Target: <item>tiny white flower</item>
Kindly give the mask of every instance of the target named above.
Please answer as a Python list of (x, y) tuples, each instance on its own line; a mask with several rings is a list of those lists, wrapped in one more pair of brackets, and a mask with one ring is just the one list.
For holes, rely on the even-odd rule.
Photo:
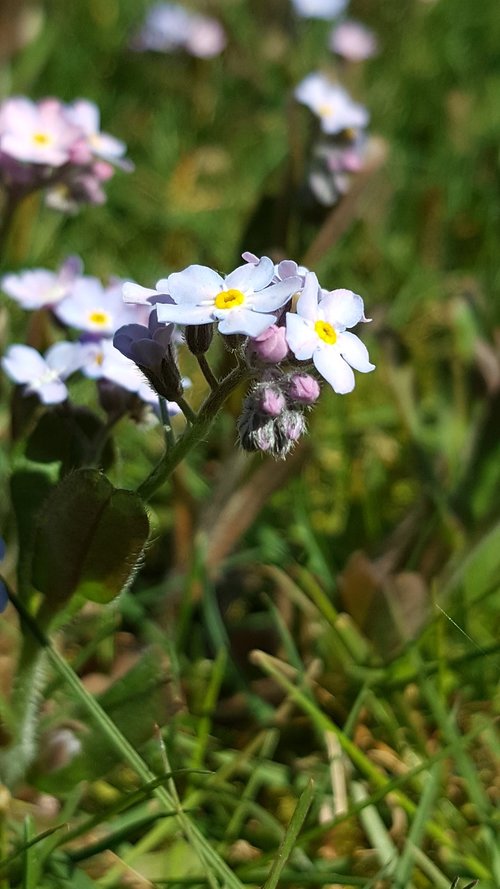
[(13, 299), (24, 309), (33, 310), (47, 306), (52, 307), (68, 295), (82, 271), (82, 263), (78, 257), (69, 257), (56, 272), (43, 269), (35, 269), (23, 271), (17, 274), (13, 273), (6, 274), (1, 280), (1, 288), (9, 297)]
[(216, 272), (206, 266), (194, 265), (157, 282), (156, 290), (149, 290), (134, 284), (126, 284), (123, 291), (125, 300), (144, 303), (152, 297), (169, 294), (174, 304), (160, 302), (155, 305), (160, 323), (172, 322), (183, 325), (196, 325), (217, 322), (220, 334), (241, 334), (256, 337), (276, 321), (273, 312), (281, 308), (296, 291), (300, 289), (302, 283), (300, 277), (290, 277), (278, 283), (273, 283), (275, 268), (271, 259), (264, 257), (256, 263), (245, 263), (224, 278)]
[(54, 310), (58, 318), (67, 325), (92, 334), (111, 337), (119, 326), (129, 323), (139, 322), (143, 319), (137, 317), (137, 310), (132, 310), (124, 304), (121, 293), (121, 281), (104, 288), (99, 279), (88, 276), (84, 276), (78, 280), (67, 297), (57, 304)]
[(63, 380), (80, 367), (82, 358), (79, 343), (59, 342), (50, 347), (44, 356), (28, 345), (17, 344), (10, 347), (2, 360), (2, 366), (6, 374), (16, 383), (25, 385), (25, 394), (36, 394), (44, 404), (55, 404), (66, 400), (68, 392)]
[(55, 99), (45, 99), (36, 103), (24, 97), (12, 97), (0, 105), (0, 151), (20, 161), (57, 167), (61, 166), (70, 160), (72, 148), (81, 133), (66, 117), (65, 108), (61, 102)]
[(347, 0), (292, 0), (293, 7), (298, 16), (312, 18), (331, 19), (341, 14), (347, 5)]
[(345, 394), (353, 390), (355, 383), (353, 368), (365, 374), (376, 368), (369, 360), (367, 349), (356, 335), (346, 330), (365, 320), (363, 301), (361, 297), (348, 290), (340, 289), (329, 292), (321, 291), (315, 273), (308, 273), (302, 294), (297, 301), (296, 314), (287, 313), (286, 322), (287, 339), (290, 349), (298, 360), (312, 360), (317, 370), (333, 388), (336, 393)]
[[(105, 379), (136, 395), (142, 401), (156, 409), (158, 405), (158, 395), (153, 390), (136, 364), (116, 349), (110, 339), (103, 339), (82, 343), (81, 348), (81, 369), (83, 374), (89, 378), (96, 380)], [(169, 413), (172, 417), (181, 411), (175, 402), (168, 401), (167, 407)], [(187, 379), (183, 379), (184, 388), (189, 387), (192, 383)]]
[[(122, 160), (126, 150), (126, 144), (111, 135), (100, 130), (100, 112), (95, 103), (80, 98), (66, 107), (66, 117), (71, 123), (82, 131), (83, 143), (87, 147), (90, 157), (94, 156), (118, 165), (124, 165), (127, 170), (132, 166)], [(74, 150), (78, 160), (79, 145)], [(81, 160), (87, 160), (83, 155)]]
[(310, 108), (311, 111), (319, 117), (323, 132), (327, 134), (334, 134), (346, 129), (355, 129), (364, 127), (368, 124), (369, 116), (367, 109), (352, 100), (348, 92), (341, 86), (332, 82), (323, 74), (316, 72), (306, 76), (297, 87), (295, 91), (295, 96), (298, 101)]

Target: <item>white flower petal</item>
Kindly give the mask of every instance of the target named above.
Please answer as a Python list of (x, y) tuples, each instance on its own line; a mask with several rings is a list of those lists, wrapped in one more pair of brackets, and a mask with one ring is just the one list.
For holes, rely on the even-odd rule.
[(338, 289), (329, 292), (322, 298), (319, 305), (321, 316), (334, 327), (337, 329), (352, 327), (364, 319), (364, 307), (362, 298), (358, 295), (347, 289)]
[(368, 352), (365, 346), (362, 342), (356, 335), (349, 332), (338, 333), (336, 346), (345, 360), (355, 369), (363, 373), (367, 373), (375, 369), (375, 365), (370, 362)]
[(128, 303), (143, 305), (151, 305), (148, 301), (150, 297), (157, 295), (157, 291), (154, 289), (144, 287), (133, 282), (127, 282), (123, 285), (122, 290), (123, 300)]
[(304, 286), (301, 294), (298, 300), (296, 309), (298, 314), (304, 318), (314, 321), (317, 320), (318, 314), (319, 283), (315, 273), (309, 272), (306, 276)]
[(1, 363), (4, 370), (11, 380), (19, 384), (32, 382), (47, 372), (47, 366), (42, 356), (34, 348), (21, 344), (12, 345), (3, 358)]
[(271, 281), (274, 275), (274, 264), (270, 258), (263, 256), (256, 265), (253, 262), (247, 263), (239, 267), (232, 272), (225, 278), (224, 289), (237, 289), (244, 292), (253, 291), (259, 291), (266, 287)]
[(163, 278), (158, 280), (156, 284), (156, 288), (155, 295), (168, 295), (169, 291), (168, 290), (168, 278)]
[(234, 334), (238, 333), (253, 337), (258, 336), (276, 320), (273, 315), (265, 314), (242, 308), (237, 308), (230, 310), (224, 310), (224, 317), (220, 320), (218, 328), (219, 332), (223, 334)]
[(44, 405), (45, 404), (54, 404), (64, 402), (68, 395), (68, 391), (64, 383), (59, 380), (47, 382), (36, 388), (36, 393)]
[(313, 328), (310, 322), (298, 315), (287, 312), (286, 319), (286, 337), (289, 347), (297, 359), (302, 360), (306, 360), (311, 358), (314, 352), (318, 347), (318, 337)]
[(345, 394), (353, 390), (355, 385), (355, 380), (353, 371), (337, 350), (332, 346), (326, 346), (316, 350), (313, 356), (313, 361), (317, 370), (332, 387), (337, 394)]
[(283, 306), (302, 285), (301, 279), (297, 277), (291, 277), (283, 281), (272, 285), (248, 297), (248, 301), (255, 310), (268, 312), (273, 311)]
[(194, 305), (207, 300), (213, 300), (218, 293), (225, 289), (224, 280), (219, 274), (208, 267), (194, 264), (180, 272), (171, 274), (167, 280), (168, 292), (177, 304)]
[(214, 320), (213, 310), (213, 306), (199, 306), (187, 304), (181, 305), (174, 305), (159, 303), (156, 306), (157, 315), (159, 323), (167, 323), (172, 322), (183, 325), (192, 325), (209, 323)]
[(82, 366), (83, 358), (81, 347), (79, 343), (59, 342), (50, 347), (45, 354), (45, 360), (49, 368), (57, 372), (60, 377), (65, 378)]

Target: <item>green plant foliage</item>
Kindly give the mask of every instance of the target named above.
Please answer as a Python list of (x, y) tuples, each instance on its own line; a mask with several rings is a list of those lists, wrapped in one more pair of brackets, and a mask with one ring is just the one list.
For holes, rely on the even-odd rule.
[(45, 503), (37, 525), (34, 538), (32, 580), (33, 586), (47, 597), (47, 607), (58, 609), (75, 595), (105, 604), (115, 598), (132, 579), (142, 555), (149, 535), (149, 523), (146, 511), (139, 497), (131, 492), (115, 489), (105, 477), (96, 470), (81, 469), (71, 473), (56, 486)]

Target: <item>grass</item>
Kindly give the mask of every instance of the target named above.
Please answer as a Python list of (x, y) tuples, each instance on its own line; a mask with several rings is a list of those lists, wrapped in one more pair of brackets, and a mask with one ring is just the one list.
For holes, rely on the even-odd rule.
[[(386, 159), (349, 208), (344, 228), (334, 219), (335, 244), (314, 262), (321, 281), (360, 292), (373, 318), (368, 340), (378, 369), (344, 399), (324, 391), (306, 442), (283, 467), (239, 455), (234, 446), (235, 395), (207, 438), (150, 500), (153, 531), (141, 573), (113, 607), (89, 606), (48, 646), (37, 763), (10, 799), (0, 794), (0, 887), (229, 886), (383, 886), (447, 889), (456, 878), (489, 889), (500, 885), (498, 760), (500, 552), (498, 401), (499, 372), (498, 163), (499, 16), (494, 0), (484, 0), (479, 10), (465, 0), (352, 2), (352, 14), (371, 25), (380, 36), (380, 56), (363, 66), (341, 72), (345, 83), (372, 111), (372, 131), (386, 141)], [(291, 87), (310, 70), (328, 61), (324, 45), (328, 27), (318, 22), (291, 22), (285, 1), (215, 0), (205, 6), (222, 20), (231, 38), (225, 56), (215, 61), (133, 53), (126, 47), (146, 3), (52, 0), (43, 5), (40, 32), (1, 70), (6, 92), (92, 98), (101, 108), (103, 127), (126, 141), (137, 170), (110, 183), (108, 204), (65, 219), (34, 202), (19, 214), (3, 267), (54, 267), (70, 252), (83, 256), (87, 273), (131, 277), (146, 285), (194, 261), (228, 271), (243, 250), (286, 252), (300, 260), (329, 222), (296, 209), (293, 224), (287, 225), (279, 198), (290, 188), (289, 158), (299, 159), (311, 139), (308, 115), (288, 102)], [(137, 488), (162, 454), (162, 433), (121, 423), (116, 430), (116, 456), (109, 477), (118, 487)], [(14, 610), (1, 617), (0, 684), (5, 696), (19, 635)], [(57, 754), (49, 741), (61, 727), (78, 736), (81, 753), (51, 769)], [(8, 410), (2, 408), (0, 472), (4, 484), (20, 448), (9, 443)], [(26, 318), (3, 302), (2, 345), (23, 335)], [(7, 497), (0, 512), (8, 540), (16, 534)], [(95, 408), (93, 390), (78, 383), (74, 399)], [(192, 367), (185, 368), (193, 377), (193, 400), (200, 402), (204, 384)]]

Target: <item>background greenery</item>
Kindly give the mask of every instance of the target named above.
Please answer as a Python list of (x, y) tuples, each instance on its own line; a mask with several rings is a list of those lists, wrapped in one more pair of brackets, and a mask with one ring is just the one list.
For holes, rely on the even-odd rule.
[[(146, 286), (193, 261), (230, 271), (243, 249), (310, 258), (325, 287), (348, 287), (363, 295), (372, 322), (365, 337), (378, 370), (358, 379), (354, 394), (339, 398), (325, 387), (306, 442), (284, 465), (241, 456), (233, 444), (238, 401), (231, 402), (205, 447), (192, 456), (150, 505), (154, 531), (141, 574), (113, 611), (88, 606), (57, 643), (118, 728), (142, 751), (154, 772), (181, 770), (175, 779), (180, 798), (203, 836), (244, 884), (273, 886), (270, 870), (299, 796), (315, 781), (298, 840), (289, 833), (288, 861), (278, 876), (282, 885), (379, 885), (448, 887), (453, 877), (478, 878), (485, 889), (500, 885), (498, 708), (500, 549), (499, 165), (500, 19), (495, 0), (352, 2), (351, 13), (377, 31), (380, 55), (362, 66), (340, 68), (341, 79), (372, 112), (371, 132), (385, 141), (386, 158), (346, 208), (347, 226), (333, 219), (333, 240), (324, 254), (307, 253), (325, 220), (293, 201), (286, 238), (283, 205), (300, 179), (300, 162), (311, 140), (311, 120), (290, 98), (294, 85), (312, 69), (332, 63), (325, 48), (328, 24), (294, 19), (285, 0), (215, 0), (203, 8), (221, 19), (230, 37), (224, 57), (211, 61), (133, 52), (128, 44), (147, 6), (135, 0), (54, 0), (37, 9), (42, 18), (36, 37), (3, 66), (4, 93), (94, 99), (101, 109), (103, 128), (126, 141), (137, 170), (110, 182), (108, 204), (66, 219), (33, 201), (19, 214), (4, 268), (55, 267), (70, 253), (82, 255), (88, 274), (133, 278)], [(100, 729), (92, 726), (70, 689), (50, 672), (43, 717), (40, 761), (7, 810), (3, 858), (20, 849), (3, 879), (23, 886), (199, 885), (219, 879), (155, 801), (131, 796), (145, 781), (119, 759)], [(161, 451), (161, 432), (120, 424), (111, 481), (125, 488), (139, 483)], [(43, 740), (63, 724), (82, 739), (84, 752), (63, 768), (50, 773)], [(6, 687), (16, 643), (16, 620), (9, 610), (4, 619), (2, 687)], [(4, 300), (2, 343), (21, 336), (26, 319)], [(4, 410), (2, 472), (6, 481), (12, 449)], [(73, 834), (59, 831), (27, 849), (30, 838), (66, 822)], [(77, 383), (74, 399), (92, 404), (92, 389)], [(6, 499), (1, 508), (8, 536), (14, 533)], [(194, 377), (193, 401), (201, 396), (202, 382)]]

